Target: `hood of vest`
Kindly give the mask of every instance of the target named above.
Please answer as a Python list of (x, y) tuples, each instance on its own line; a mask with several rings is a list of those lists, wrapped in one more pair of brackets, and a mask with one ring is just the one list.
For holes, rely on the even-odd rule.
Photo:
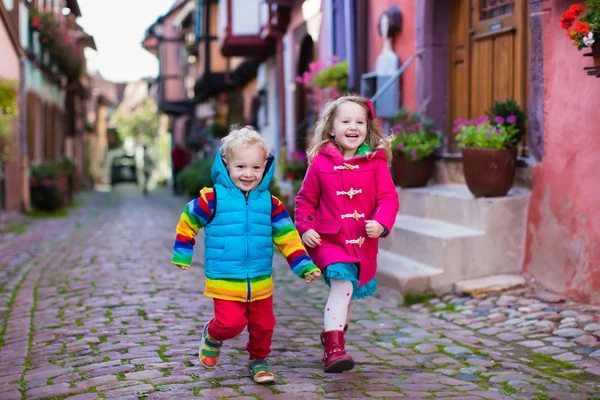
[[(215, 160), (212, 166), (211, 173), (211, 178), (214, 184), (219, 184), (228, 188), (237, 188), (232, 181), (222, 158), (220, 148), (215, 157)], [(274, 157), (271, 153), (267, 159), (267, 164), (261, 181), (255, 190), (260, 192), (268, 190), (270, 184), (274, 174)]]

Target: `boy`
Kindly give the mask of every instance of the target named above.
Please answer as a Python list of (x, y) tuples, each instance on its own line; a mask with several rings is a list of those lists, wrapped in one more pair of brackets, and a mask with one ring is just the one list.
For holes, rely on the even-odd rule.
[(237, 336), (248, 325), (249, 339), (246, 348), (249, 354), (248, 371), (256, 383), (274, 383), (274, 375), (266, 360), (269, 353), (275, 320), (273, 312), (273, 301), (272, 260), (274, 243), (287, 260), (292, 270), (309, 283), (321, 276), (319, 271), (305, 251), (298, 233), (281, 201), (269, 193), (268, 188), (274, 172), (274, 157), (270, 155), (264, 140), (251, 126), (231, 131), (222, 141), (222, 146), (215, 159), (211, 173), (214, 188), (203, 188), (200, 192), (200, 197), (187, 204), (178, 224), (172, 262), (184, 271), (189, 268), (193, 254), (194, 239), (200, 228), (205, 228), (205, 264), (206, 285), (204, 295), (214, 299), (215, 317), (205, 324), (199, 351), (200, 362), (207, 368), (213, 368), (217, 363), (223, 341)]

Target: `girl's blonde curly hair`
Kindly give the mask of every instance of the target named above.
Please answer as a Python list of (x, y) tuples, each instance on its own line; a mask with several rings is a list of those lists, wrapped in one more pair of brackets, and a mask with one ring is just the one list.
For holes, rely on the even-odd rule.
[(365, 141), (373, 151), (380, 149), (384, 150), (389, 164), (391, 164), (392, 157), (391, 142), (391, 138), (384, 135), (382, 130), (378, 123), (369, 117), (370, 113), (367, 99), (359, 95), (353, 94), (349, 94), (327, 102), (325, 107), (315, 127), (315, 133), (307, 152), (309, 163), (328, 142), (332, 140), (333, 125), (337, 110), (341, 104), (348, 101), (353, 102), (363, 107), (367, 116), (367, 133)]

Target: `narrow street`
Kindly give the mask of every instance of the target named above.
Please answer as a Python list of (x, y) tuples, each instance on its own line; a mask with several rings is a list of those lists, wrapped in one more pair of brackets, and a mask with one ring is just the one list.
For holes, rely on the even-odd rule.
[[(26, 233), (0, 245), (0, 269), (5, 272), (1, 286), (0, 399), (179, 399), (196, 398), (211, 399), (430, 398), (491, 399), (600, 399), (600, 377), (595, 373), (599, 358), (587, 357), (598, 345), (591, 343), (586, 356), (571, 359), (588, 363), (577, 367), (567, 361), (557, 361), (511, 339), (475, 331), (482, 328), (468, 321), (461, 325), (421, 307), (400, 307), (401, 295), (382, 286), (375, 297), (357, 304), (347, 337), (348, 349), (357, 362), (356, 370), (342, 374), (326, 375), (321, 370), (319, 334), (322, 324), (322, 309), (328, 291), (322, 281), (309, 286), (292, 274), (281, 257), (276, 257), (276, 282), (275, 309), (277, 320), (271, 359), (278, 381), (272, 386), (258, 386), (246, 374), (245, 334), (226, 343), (217, 368), (210, 372), (201, 367), (197, 358), (200, 329), (212, 313), (212, 301), (203, 295), (202, 247), (199, 243), (192, 268), (185, 273), (170, 264), (174, 229), (186, 200), (173, 198), (164, 188), (144, 197), (132, 186), (121, 186), (111, 193), (85, 193), (84, 204), (63, 220), (41, 221)], [(538, 335), (520, 340), (542, 340), (544, 335)]]

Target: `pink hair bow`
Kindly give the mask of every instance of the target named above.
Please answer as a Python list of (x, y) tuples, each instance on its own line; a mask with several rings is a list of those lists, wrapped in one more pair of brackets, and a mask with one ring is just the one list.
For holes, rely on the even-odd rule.
[(375, 116), (375, 115), (372, 102), (369, 98), (367, 101), (367, 106), (369, 110), (369, 116), (371, 120), (374, 120)]

